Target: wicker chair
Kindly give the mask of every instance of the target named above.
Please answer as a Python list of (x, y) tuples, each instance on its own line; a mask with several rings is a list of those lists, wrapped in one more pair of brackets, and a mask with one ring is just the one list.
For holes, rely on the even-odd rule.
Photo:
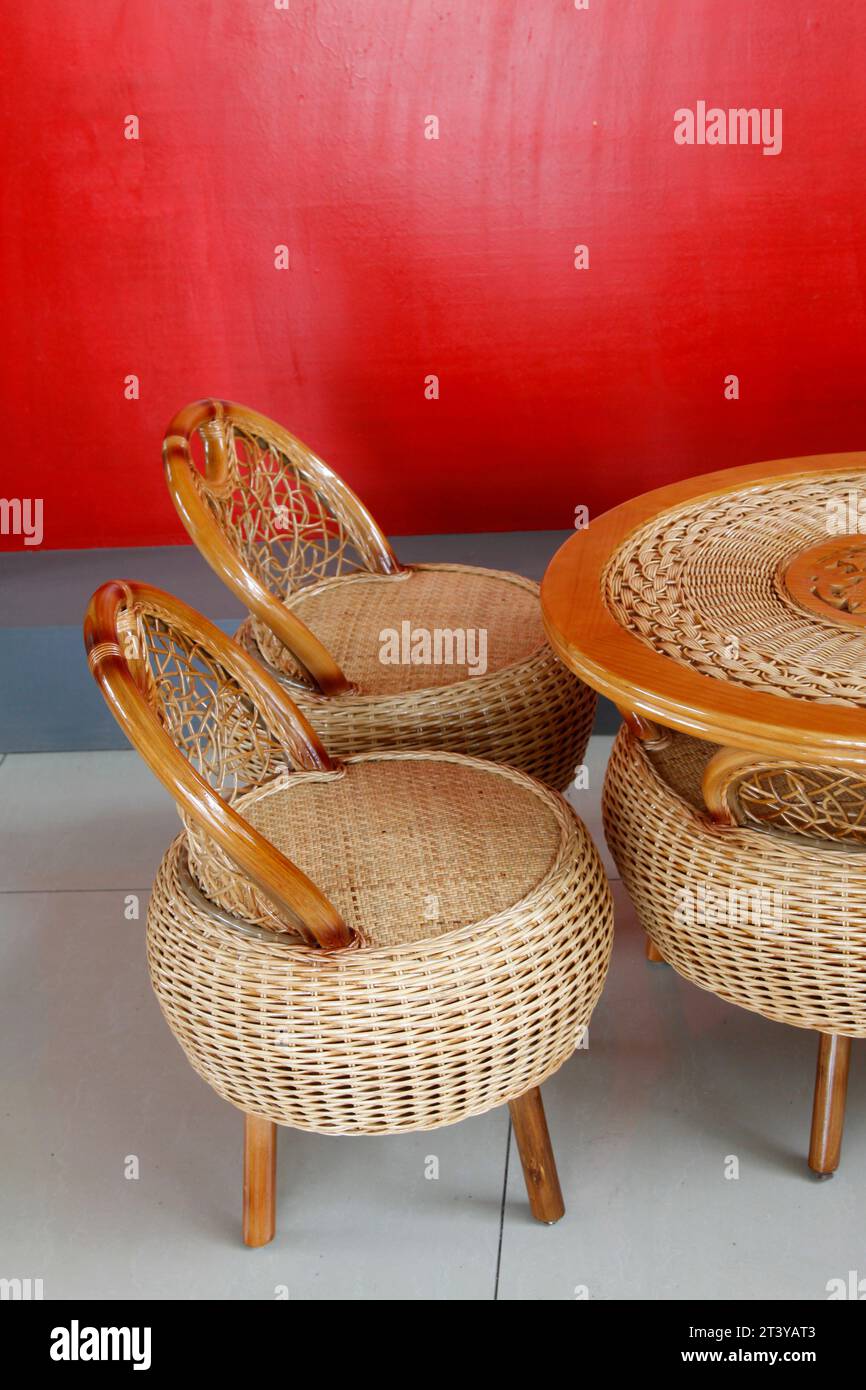
[(833, 1174), (840, 1161), (851, 1038), (866, 1036), (866, 835), (866, 779), (854, 771), (729, 750), (690, 736), (632, 720), (640, 735), (625, 725), (615, 743), (603, 790), (606, 839), (648, 938), (648, 956), (671, 965), (685, 978), (726, 1000), (774, 1020), (820, 1033), (808, 1166), (821, 1177)]
[[(441, 748), (513, 765), (560, 789), (567, 786), (584, 755), (596, 704), (596, 695), (564, 666), (545, 643), (536, 584), (514, 574), (454, 564), (401, 565), (369, 512), (332, 470), (282, 427), (241, 406), (204, 400), (181, 411), (169, 427), (164, 446), (167, 483), (177, 511), (201, 554), (251, 613), (236, 636), (286, 688), (335, 757), (380, 748)], [(202, 448), (203, 468), (192, 458)], [(486, 652), (468, 647), (484, 640)]]
[(612, 939), (612, 901), (595, 849), (581, 824), (559, 794), (518, 771), (446, 751), (366, 752), (335, 762), (285, 692), (250, 655), (185, 604), (150, 586), (112, 581), (94, 594), (85, 619), (85, 641), (93, 674), (118, 722), (178, 803), (184, 827), (159, 866), (147, 918), (150, 977), (167, 1022), (197, 1073), (245, 1115), (244, 1239), (261, 1246), (274, 1236), (276, 1124), (323, 1133), (375, 1134), (432, 1129), (509, 1103), (533, 1215), (549, 1224), (564, 1211), (538, 1087), (568, 1058), (584, 1031), (605, 979)]

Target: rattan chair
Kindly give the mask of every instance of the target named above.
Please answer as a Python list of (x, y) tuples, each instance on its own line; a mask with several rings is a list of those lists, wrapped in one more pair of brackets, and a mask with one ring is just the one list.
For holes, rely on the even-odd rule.
[(614, 745), (603, 792), (606, 839), (650, 943), (649, 958), (666, 961), (690, 981), (728, 1001), (772, 1019), (820, 1033), (808, 1165), (820, 1176), (832, 1174), (840, 1160), (851, 1038), (866, 1036), (866, 782), (854, 769), (823, 767), (720, 748), (712, 743), (637, 721), (643, 738), (624, 726)]
[(85, 641), (93, 674), (119, 724), (178, 803), (184, 826), (157, 872), (148, 912), (147, 949), (151, 980), (167, 1022), (195, 1070), (223, 1097), (245, 1113), (244, 1239), (261, 1246), (274, 1236), (276, 1124), (336, 1134), (377, 1134), (432, 1129), (509, 1103), (533, 1215), (543, 1222), (557, 1221), (564, 1211), (538, 1087), (574, 1051), (602, 988), (613, 938), (611, 898), (596, 852), (581, 823), (559, 795), (520, 771), (445, 751), (371, 751), (334, 762), (286, 693), (247, 652), (179, 600), (149, 586), (112, 581), (94, 594), (85, 619)]
[[(536, 584), (511, 573), (454, 564), (402, 565), (364, 505), (326, 464), (279, 425), (243, 407), (220, 401), (201, 401), (182, 410), (170, 425), (163, 447), (168, 487), (183, 524), (206, 560), (251, 613), (236, 636), (287, 689), (335, 757), (380, 748), (441, 748), (513, 765), (560, 789), (566, 787), (583, 759), (597, 696), (559, 661), (544, 639)], [(484, 635), (485, 653), (471, 648)], [(202, 449), (202, 468), (192, 457)]]

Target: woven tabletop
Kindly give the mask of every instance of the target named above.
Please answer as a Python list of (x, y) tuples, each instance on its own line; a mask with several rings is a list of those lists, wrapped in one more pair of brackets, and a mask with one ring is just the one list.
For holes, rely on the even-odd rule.
[[(659, 514), (618, 548), (609, 561), (602, 579), (604, 602), (618, 623), (657, 651), (705, 675), (796, 698), (863, 706), (866, 702), (866, 629), (840, 625), (838, 612), (829, 603), (823, 616), (796, 603), (784, 582), (788, 563), (803, 552), (830, 539), (829, 522), (848, 511), (848, 500), (865, 482), (862, 474), (842, 473), (837, 476), (780, 482), (756, 488), (741, 489)], [(838, 590), (844, 589), (845, 569), (840, 568)]]
[(634, 499), (593, 520), (558, 551), (541, 585), (544, 626), (557, 653), (578, 675), (626, 710), (715, 743), (779, 753), (795, 745), (803, 755), (820, 755), (834, 762), (866, 761), (866, 535), (859, 534), (861, 504), (866, 529), (866, 454), (854, 453), (774, 461), (692, 478)]

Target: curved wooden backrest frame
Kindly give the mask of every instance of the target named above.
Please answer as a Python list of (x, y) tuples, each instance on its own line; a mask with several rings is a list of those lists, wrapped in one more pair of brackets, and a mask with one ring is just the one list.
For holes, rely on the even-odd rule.
[[(348, 543), (355, 549), (367, 570), (393, 575), (403, 568), (376, 522), (357, 496), (319, 457), (278, 424), (242, 406), (218, 400), (202, 400), (181, 410), (168, 427), (163, 446), (166, 480), (172, 500), (186, 530), (205, 559), (241, 602), (277, 636), (323, 694), (336, 694), (350, 689), (348, 681), (327, 649), (283, 601), (289, 594), (267, 584), (251, 562), (249, 537), (246, 542), (225, 519), (239, 493), (240, 478), (235, 449), (235, 429), (244, 440), (263, 437), (278, 450), (287, 468), (305, 491), (287, 491), (285, 495), (301, 508), (307, 496), (315, 497), (319, 509), (315, 522), (322, 534), (316, 538), (309, 524), (296, 531), (294, 553), (302, 555), (324, 539), (328, 518), (332, 519), (339, 541), (337, 553)], [(204, 445), (205, 469), (203, 473), (194, 465), (190, 442), (197, 431)], [(257, 531), (270, 521), (258, 497)]]
[[(707, 761), (702, 778), (702, 792), (709, 815), (719, 825), (737, 826), (743, 824), (741, 794), (743, 780), (764, 773), (783, 773), (801, 779), (811, 774), (826, 775), (833, 779), (833, 796), (836, 803), (843, 778), (852, 787), (861, 803), (866, 786), (862, 766), (806, 762), (794, 755), (788, 755), (783, 758), (762, 756), (736, 748), (722, 747)], [(860, 853), (866, 848), (859, 820), (850, 822), (841, 807), (836, 815), (825, 816), (824, 823), (833, 829), (821, 831), (818, 838), (825, 842), (836, 842), (850, 849), (852, 842), (859, 841)], [(776, 833), (773, 817), (768, 815), (765, 828), (767, 833)], [(778, 808), (778, 799), (774, 796), (766, 800), (766, 807)], [(804, 826), (799, 832), (808, 838), (811, 832)], [(808, 793), (803, 793), (803, 800), (808, 802)]]
[(289, 920), (297, 923), (306, 939), (326, 950), (348, 947), (354, 940), (338, 911), (304, 873), (235, 811), (194, 766), (161, 722), (145, 691), (146, 656), (135, 648), (124, 650), (130, 633), (123, 620), (140, 609), (191, 639), (210, 659), (224, 669), (256, 709), (272, 735), (297, 767), (306, 770), (329, 770), (334, 766), (310, 725), (283, 690), (238, 645), (186, 604), (153, 586), (127, 581), (112, 581), (99, 587), (89, 603), (84, 624), (84, 636), (90, 668), (117, 722), (156, 775), (186, 813), (198, 823)]
[[(707, 762), (702, 776), (702, 791), (706, 807), (712, 819), (723, 825), (737, 825), (735, 789), (741, 777), (758, 766), (772, 765), (775, 761), (738, 748), (721, 747)], [(791, 757), (788, 762), (793, 764), (795, 760)]]

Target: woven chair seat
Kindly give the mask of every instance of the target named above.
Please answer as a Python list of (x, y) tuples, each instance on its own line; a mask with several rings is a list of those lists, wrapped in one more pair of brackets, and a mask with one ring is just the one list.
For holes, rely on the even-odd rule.
[[(866, 778), (854, 768), (808, 766), (788, 760), (755, 757), (755, 765), (737, 778), (729, 804), (738, 824), (800, 839), (866, 847)], [(701, 783), (708, 761), (720, 751), (718, 745), (674, 731), (666, 731), (663, 745), (646, 749), (651, 763), (669, 787), (702, 814), (706, 808)]]
[[(238, 798), (234, 806), (322, 886), (361, 939), (355, 950), (325, 953), (283, 931), (245, 935), (224, 918), (277, 926), (272, 906), (193, 825), (171, 848), (156, 878), (148, 920), (148, 951), (153, 984), (169, 1023), (196, 1070), (224, 1097), (248, 1112), (319, 1132), (368, 1133), (430, 1128), (484, 1111), (536, 1087), (573, 1052), (602, 987), (612, 944), (612, 901), (597, 854), (581, 823), (561, 798), (519, 772), (452, 755), (384, 755), (354, 759), (337, 772), (286, 774)], [(184, 860), (205, 898), (197, 901), (183, 885)]]
[[(540, 801), (531, 782), (488, 771), (486, 765), (450, 758), (368, 755), (348, 761), (338, 772), (287, 774), (239, 798), (234, 804), (247, 821), (302, 869), (337, 907), (346, 923), (369, 945), (396, 945), (427, 940), (510, 908), (538, 886), (550, 870), (561, 847), (563, 829), (550, 804)], [(190, 823), (190, 867), (207, 896), (248, 921), (283, 927), (271, 906)]]
[[(294, 595), (287, 603), (327, 647), (359, 693), (383, 695), (442, 687), (502, 670), (532, 657), (545, 643), (536, 585), (514, 574), (456, 565), (432, 565), (415, 567), (391, 577), (361, 572), (320, 582)], [(265, 656), (281, 671), (299, 674), (288, 652), (259, 621), (253, 620), (256, 641)], [(486, 670), (472, 674), (470, 664), (447, 658), (468, 653), (465, 644), (458, 651), (453, 633), (484, 633)], [(383, 661), (384, 633), (398, 635), (402, 661)], [(424, 660), (423, 634), (429, 634), (429, 655), (440, 660)], [(418, 660), (412, 661), (412, 632), (420, 634), (415, 643)], [(477, 656), (477, 646), (468, 654)]]
[[(516, 766), (554, 787), (566, 788), (584, 755), (595, 713), (596, 695), (558, 660), (544, 640), (537, 585), (519, 575), (458, 565), (424, 565), (390, 577), (363, 572), (322, 581), (294, 595), (288, 605), (322, 639), (352, 683), (351, 691), (327, 697), (303, 684), (303, 674), (270, 629), (251, 616), (236, 633), (239, 643), (258, 657), (283, 681), (326, 745), (339, 758), (384, 747), (402, 749), (439, 748)], [(484, 631), (486, 671), (469, 675), (469, 666), (448, 661), (447, 653), (458, 651), (452, 634)], [(397, 635), (401, 656), (412, 656), (412, 633), (429, 633), (432, 661), (381, 661), (385, 633)], [(478, 656), (477, 635), (463, 651)], [(446, 658), (436, 663), (437, 651)]]
[(700, 797), (700, 774), (714, 746), (692, 739), (674, 738), (668, 747), (651, 753), (624, 727), (615, 743), (604, 785), (604, 820), (607, 841), (644, 929), (665, 960), (691, 981), (727, 1000), (775, 1020), (828, 1033), (866, 1037), (866, 857), (861, 850), (738, 825), (719, 825), (708, 819)]

